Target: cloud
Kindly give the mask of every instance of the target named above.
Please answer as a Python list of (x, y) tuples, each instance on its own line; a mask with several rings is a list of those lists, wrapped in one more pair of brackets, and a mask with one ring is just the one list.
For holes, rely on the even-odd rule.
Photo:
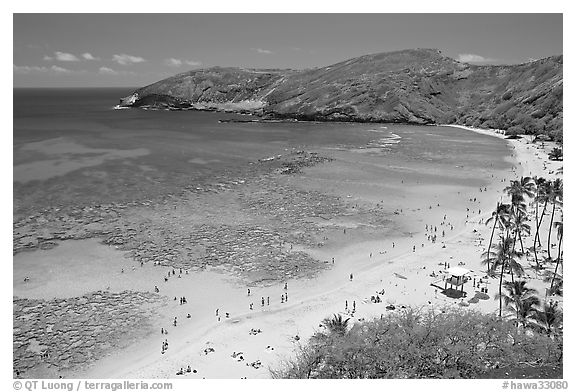
[(169, 58), (164, 61), (164, 62), (167, 66), (176, 67), (180, 67), (182, 64), (182, 60), (174, 58)]
[[(13, 65), (13, 69), (14, 73), (21, 74), (47, 73), (50, 72), (58, 74), (68, 74), (74, 71), (54, 65), (50, 68), (42, 66), (21, 66)], [(84, 72), (82, 71), (78, 71), (79, 73)]]
[(273, 52), (269, 50), (260, 48), (253, 48), (251, 49), (257, 52), (257, 53), (264, 54), (273, 54)]
[(81, 61), (74, 55), (69, 53), (61, 52), (58, 51), (54, 53), (55, 57), (56, 60), (64, 62), (72, 62)]
[(194, 67), (202, 65), (202, 63), (198, 61), (190, 60), (185, 60), (184, 62), (185, 64), (190, 66), (194, 66)]
[(49, 69), (57, 73), (70, 73), (73, 71), (54, 65)]
[[(56, 51), (58, 52), (54, 52), (54, 56), (44, 55), (43, 60), (47, 61), (51, 61), (55, 60), (63, 62), (77, 62), (82, 60), (79, 57), (73, 54), (69, 53), (62, 52)], [(100, 58), (94, 56), (90, 53), (86, 52), (81, 55), (82, 59), (87, 60), (100, 60)]]
[(113, 56), (113, 61), (114, 61), (121, 65), (129, 65), (137, 63), (145, 62), (146, 61), (143, 57), (134, 56), (126, 54), (121, 54), (119, 55), (117, 54)]
[(164, 62), (167, 66), (174, 67), (179, 67), (185, 64), (186, 65), (196, 67), (201, 65), (202, 63), (197, 61), (191, 60), (183, 60), (175, 58), (169, 58), (164, 61)]
[(118, 72), (110, 68), (106, 67), (101, 67), (99, 68), (99, 72), (100, 74), (109, 75), (117, 75), (118, 73)]
[(472, 63), (477, 63), (492, 62), (496, 60), (490, 58), (486, 58), (482, 56), (474, 54), (459, 54), (457, 58), (457, 60), (461, 62)]
[(88, 53), (83, 53), (82, 56), (85, 60), (91, 60), (98, 61), (101, 59), (97, 57), (95, 57), (90, 53), (86, 52)]
[(98, 71), (100, 75), (105, 75), (116, 76), (120, 75), (129, 76), (135, 76), (136, 74), (135, 72), (131, 71), (119, 71), (112, 69), (108, 67), (100, 67)]
[(45, 67), (31, 66), (18, 66), (14, 64), (13, 69), (14, 73), (23, 74), (37, 73), (41, 73), (48, 72), (49, 68)]

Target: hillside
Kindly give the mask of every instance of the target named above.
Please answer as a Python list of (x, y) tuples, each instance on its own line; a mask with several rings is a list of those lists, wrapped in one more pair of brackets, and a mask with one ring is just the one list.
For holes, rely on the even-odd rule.
[(487, 128), (511, 129), (522, 133), (537, 134), (546, 133), (562, 141), (563, 105), (563, 56), (556, 56), (518, 65), (494, 66), (480, 66), (461, 63), (432, 49), (415, 49), (367, 55), (328, 66), (309, 70), (261, 70), (217, 67), (185, 72), (136, 90), (134, 94), (121, 100), (121, 106), (179, 109), (229, 110), (253, 113), (268, 118), (290, 118), (302, 120), (411, 123), (418, 124), (452, 123)]

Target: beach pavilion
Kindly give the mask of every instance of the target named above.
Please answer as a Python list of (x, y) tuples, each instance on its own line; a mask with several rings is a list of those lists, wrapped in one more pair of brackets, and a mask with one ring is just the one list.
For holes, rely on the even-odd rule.
[(444, 289), (447, 291), (450, 285), (450, 291), (460, 291), (462, 296), (466, 295), (465, 294), (464, 289), (464, 284), (470, 279), (468, 275), (471, 271), (467, 269), (461, 267), (455, 266), (457, 267), (452, 267), (447, 270), (447, 275), (444, 281), (445, 285)]

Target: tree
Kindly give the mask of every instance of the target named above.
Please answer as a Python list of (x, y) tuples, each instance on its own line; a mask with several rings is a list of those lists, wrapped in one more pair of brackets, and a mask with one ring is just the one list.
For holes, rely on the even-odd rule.
[(555, 146), (551, 152), (550, 152), (548, 157), (549, 157), (550, 160), (562, 160), (563, 158), (563, 152), (561, 148), (556, 147)]
[(514, 180), (509, 183), (511, 184), (504, 189), (506, 193), (511, 196), (513, 206), (517, 206), (525, 201), (524, 196), (531, 198), (535, 197), (536, 186), (533, 179), (530, 177), (524, 177), (519, 180)]
[(506, 129), (505, 134), (507, 139), (517, 139), (524, 133), (525, 133), (524, 129), (516, 125), (513, 126)]
[(562, 180), (557, 178), (552, 183), (549, 189), (548, 197), (552, 202), (552, 215), (550, 221), (550, 225), (548, 234), (547, 247), (548, 258), (551, 258), (550, 245), (550, 241), (554, 219), (554, 216), (557, 204), (561, 204), (563, 197), (563, 184)]
[(504, 237), (500, 236), (500, 242), (492, 245), (494, 252), (490, 252), (491, 256), (488, 256), (486, 251), (482, 256), (488, 262), (492, 262), (491, 270), (493, 272), (500, 267), (499, 291), (495, 298), (495, 299), (499, 299), (499, 316), (502, 317), (502, 312), (503, 306), (502, 302), (503, 296), (502, 297), (503, 278), (505, 270), (510, 269), (512, 276), (515, 268), (520, 265), (517, 260), (520, 254), (513, 249), (513, 240), (508, 236)]
[(507, 294), (501, 294), (506, 309), (514, 314), (518, 326), (520, 324), (525, 327), (530, 318), (536, 313), (536, 307), (540, 305), (540, 301), (537, 295), (537, 290), (526, 287), (527, 281), (517, 281), (515, 282), (505, 282), (503, 286), (507, 290)]
[(557, 272), (556, 273), (552, 271), (548, 270), (544, 272), (544, 277), (543, 281), (547, 283), (552, 282), (551, 287), (551, 291), (549, 288), (548, 295), (558, 295), (563, 296), (563, 275)]
[(549, 336), (556, 334), (561, 331), (563, 319), (563, 314), (557, 302), (553, 302), (550, 299), (549, 303), (545, 303), (542, 309), (537, 311), (535, 317), (536, 324)]
[[(547, 201), (548, 200), (547, 196), (548, 190), (547, 192), (548, 181), (544, 178), (535, 176), (533, 179), (536, 187), (535, 198), (534, 196), (535, 212), (535, 233), (533, 245), (533, 248), (537, 271), (540, 269), (538, 258), (536, 242), (538, 242), (541, 247), (539, 232), (540, 225), (545, 212)], [(541, 201), (544, 201), (544, 207), (542, 212), (542, 216), (539, 220), (539, 214), (538, 207)]]
[(523, 245), (521, 239), (521, 234), (523, 230), (526, 230), (525, 223), (526, 219), (522, 219), (527, 215), (526, 210), (525, 197), (533, 198), (535, 195), (536, 185), (531, 177), (524, 177), (519, 180), (515, 180), (511, 181), (509, 186), (505, 188), (505, 190), (511, 198), (511, 203), (512, 207), (511, 211), (512, 215), (512, 223), (515, 225), (513, 249), (515, 246), (517, 238), (519, 235), (523, 253)]
[(521, 248), (521, 253), (524, 254), (524, 249), (522, 239), (522, 233), (530, 234), (530, 226), (528, 223), (529, 220), (525, 211), (521, 212), (518, 212), (514, 217), (512, 221), (515, 234), (514, 239), (518, 238), (520, 242)]
[(342, 336), (346, 334), (348, 330), (348, 325), (350, 318), (344, 319), (341, 314), (336, 314), (331, 318), (325, 318), (322, 323), (322, 324), (327, 330), (329, 334), (333, 334)]
[(554, 274), (552, 277), (550, 287), (551, 294), (554, 286), (554, 281), (557, 274), (559, 265), (562, 260), (562, 256), (561, 258), (562, 253), (561, 249), (563, 236), (563, 225), (562, 221), (558, 222), (555, 222), (554, 225), (557, 229), (557, 236), (559, 241), (558, 244), (558, 252)]
[(510, 205), (498, 203), (496, 209), (492, 213), (491, 217), (486, 220), (486, 225), (493, 221), (494, 223), (492, 230), (488, 248), (485, 253), (486, 257), (482, 262), (483, 264), (487, 264), (487, 272), (490, 272), (490, 251), (492, 247), (493, 236), (497, 225), (501, 231), (509, 225), (510, 211)]

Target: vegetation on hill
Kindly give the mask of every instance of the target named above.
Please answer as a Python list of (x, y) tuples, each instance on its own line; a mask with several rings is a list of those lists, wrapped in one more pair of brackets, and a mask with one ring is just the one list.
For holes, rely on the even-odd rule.
[(359, 322), (348, 328), (347, 321), (336, 317), (325, 321), (323, 330), (316, 332), (307, 344), (300, 346), (294, 359), (286, 361), (277, 369), (270, 370), (274, 378), (444, 378), (489, 378), (492, 373), (498, 372), (500, 377), (506, 378), (506, 373), (511, 373), (519, 377), (519, 370), (533, 374), (540, 378), (562, 378), (562, 355), (563, 341), (561, 333), (549, 335), (520, 327), (512, 320), (503, 320), (494, 315), (485, 315), (475, 311), (446, 309), (441, 311), (409, 308), (372, 321)]
[(481, 66), (458, 62), (432, 49), (416, 49), (367, 55), (328, 66), (309, 70), (263, 70), (216, 67), (185, 72), (136, 90), (134, 95), (123, 101), (126, 106), (177, 109), (233, 110), (252, 113), (269, 118), (287, 118), (303, 120), (411, 123), (418, 124), (459, 124), (478, 127), (503, 129), (518, 133), (551, 135), (555, 141), (562, 141), (563, 107), (563, 55), (517, 65), (493, 66)]

